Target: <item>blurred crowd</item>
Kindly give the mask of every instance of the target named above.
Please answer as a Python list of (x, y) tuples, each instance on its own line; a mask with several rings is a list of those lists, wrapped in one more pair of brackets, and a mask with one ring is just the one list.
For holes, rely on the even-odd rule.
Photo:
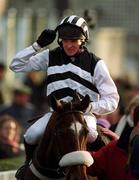
[[(28, 73), (20, 83), (16, 83), (11, 86), (5, 79), (5, 75), (8, 69), (4, 64), (0, 63), (0, 158), (4, 158), (22, 155), (25, 149), (22, 146), (23, 141), (22, 137), (26, 129), (39, 117), (49, 111), (49, 108), (46, 95), (46, 74), (40, 74), (40, 72), (34, 72)], [(90, 149), (101, 154), (100, 149), (102, 150), (104, 145), (108, 149), (107, 145), (114, 139), (114, 144), (109, 145), (112, 150), (115, 146), (115, 141), (118, 142), (118, 147), (124, 150), (127, 154), (124, 162), (124, 166), (128, 165), (129, 160), (130, 158), (134, 161), (134, 156), (132, 159), (130, 156), (129, 149), (129, 144), (132, 140), (134, 138), (129, 135), (135, 127), (138, 136), (139, 130), (136, 126), (135, 119), (138, 123), (139, 119), (139, 108), (134, 115), (135, 108), (139, 106), (139, 85), (134, 85), (126, 79), (119, 78), (114, 80), (117, 86), (120, 97), (119, 105), (116, 111), (110, 114), (103, 116), (97, 116), (97, 122), (99, 134), (101, 134), (101, 137), (99, 136), (95, 144), (91, 144)], [(95, 166), (92, 172), (92, 169), (90, 173), (94, 172), (94, 176), (96, 171)], [(97, 155), (93, 155), (97, 161)], [(107, 149), (105, 149), (105, 156), (107, 153)], [(118, 151), (116, 156), (119, 156)], [(96, 165), (97, 169), (100, 168)], [(134, 155), (136, 155), (136, 149)], [(139, 169), (136, 171), (139, 172)], [(98, 178), (101, 179), (101, 176)]]
[[(40, 73), (36, 72), (32, 72), (26, 75), (26, 77), (20, 82), (18, 81), (14, 83), (13, 81), (13, 84), (6, 80), (6, 75), (7, 71), (9, 71), (5, 65), (5, 64), (0, 63), (0, 131), (0, 158), (7, 158), (20, 155), (24, 151), (23, 146), (23, 135), (27, 128), (33, 123), (32, 121), (38, 117), (42, 115), (48, 111), (48, 103), (47, 103), (45, 83), (46, 80), (44, 75)], [(13, 135), (14, 137), (16, 133), (16, 138), (12, 137)], [(8, 148), (5, 147), (8, 146)], [(14, 128), (13, 126), (14, 123)]]

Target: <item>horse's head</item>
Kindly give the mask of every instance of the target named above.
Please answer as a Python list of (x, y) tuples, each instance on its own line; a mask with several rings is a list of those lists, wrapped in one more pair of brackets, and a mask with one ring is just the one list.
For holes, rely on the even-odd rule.
[[(80, 166), (83, 168), (80, 172), (80, 176), (79, 177), (80, 164), (84, 164), (82, 163), (87, 160), (84, 159), (87, 144), (88, 130), (86, 123), (84, 119), (84, 113), (88, 106), (90, 101), (88, 94), (87, 96), (85, 96), (83, 100), (78, 99), (80, 98), (75, 98), (75, 100), (71, 102), (67, 103), (58, 100), (53, 97), (51, 99), (51, 106), (54, 110), (47, 126), (43, 137), (41, 141), (39, 146), (38, 153), (40, 152), (40, 155), (38, 155), (42, 165), (45, 167), (49, 167), (49, 169), (53, 169), (51, 168), (57, 169), (59, 165), (59, 161), (61, 166), (69, 166), (74, 165), (74, 168), (65, 168), (75, 170), (76, 165), (78, 165), (78, 167), (74, 173), (76, 172), (76, 178), (72, 178), (74, 179), (81, 180), (86, 179), (86, 175), (84, 170), (83, 172), (83, 170), (86, 165), (87, 164)], [(69, 157), (70, 158), (65, 158), (60, 161), (62, 157), (68, 153)], [(76, 156), (81, 156), (82, 156), (81, 159)], [(76, 163), (76, 157), (78, 159)]]
[[(53, 115), (52, 115), (51, 119), (54, 123), (53, 124), (53, 133), (55, 133), (55, 139), (58, 146), (62, 154), (65, 154), (72, 151), (81, 150), (86, 150), (86, 146), (88, 133), (88, 129), (85, 121), (83, 113), (84, 113), (89, 104), (89, 96), (87, 96), (82, 100), (76, 100), (72, 102), (66, 103), (63, 102), (55, 99), (53, 96), (51, 100), (51, 105), (54, 111)], [(55, 122), (52, 120), (55, 119)]]

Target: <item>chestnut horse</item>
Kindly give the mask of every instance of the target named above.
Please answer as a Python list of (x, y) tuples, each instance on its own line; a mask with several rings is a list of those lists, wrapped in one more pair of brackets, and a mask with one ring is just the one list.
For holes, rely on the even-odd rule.
[(87, 143), (88, 129), (86, 123), (84, 119), (84, 113), (89, 104), (90, 100), (88, 95), (82, 100), (76, 100), (72, 102), (66, 103), (56, 100), (53, 96), (51, 99), (51, 105), (54, 110), (46, 128), (42, 138), (34, 154), (32, 161), (30, 162), (30, 166), (27, 170), (25, 174), (25, 180), (51, 180), (55, 179), (60, 180), (88, 180), (88, 177), (86, 173), (86, 168), (92, 164), (93, 160), (89, 152), (86, 151)]

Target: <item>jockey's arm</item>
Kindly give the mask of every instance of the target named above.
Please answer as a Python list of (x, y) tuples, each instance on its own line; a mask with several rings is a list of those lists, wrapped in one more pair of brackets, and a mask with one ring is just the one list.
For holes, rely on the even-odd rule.
[(36, 52), (34, 48), (31, 46), (30, 46), (26, 48), (17, 53), (13, 59), (10, 65), (10, 69), (15, 72), (29, 72), (34, 71), (47, 70), (49, 58), (49, 49), (39, 52)]
[(116, 110), (117, 107), (119, 102), (119, 96), (116, 85), (115, 84), (111, 77), (107, 68), (103, 60), (100, 60), (97, 64), (94, 73), (94, 77), (93, 82), (96, 86), (100, 94), (100, 99), (96, 102), (92, 102), (91, 104), (92, 108), (92, 113), (94, 113), (98, 115), (101, 115), (110, 113)]

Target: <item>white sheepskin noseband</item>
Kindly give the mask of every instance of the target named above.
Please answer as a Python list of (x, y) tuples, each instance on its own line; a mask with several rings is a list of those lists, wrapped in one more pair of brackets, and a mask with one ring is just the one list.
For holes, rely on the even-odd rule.
[(87, 166), (87, 167), (91, 166), (94, 162), (94, 160), (89, 152), (85, 151), (75, 151), (64, 155), (59, 162), (59, 166), (62, 167), (77, 165), (82, 165), (82, 164)]

